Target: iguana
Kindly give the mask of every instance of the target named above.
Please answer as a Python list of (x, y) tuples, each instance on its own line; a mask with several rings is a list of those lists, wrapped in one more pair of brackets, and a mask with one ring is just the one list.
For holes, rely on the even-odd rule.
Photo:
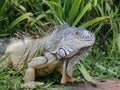
[[(12, 66), (17, 69), (23, 68), (22, 67), (26, 64), (28, 64), (28, 66), (25, 72), (24, 81), (26, 86), (30, 87), (35, 85), (38, 84), (43, 84), (40, 82), (35, 82), (35, 77), (36, 75), (43, 76), (49, 75), (50, 73), (54, 71), (55, 68), (60, 67), (61, 67), (61, 72), (62, 76), (61, 83), (63, 84), (67, 82), (74, 82), (79, 81), (73, 77), (72, 78), (73, 70), (73, 66), (78, 63), (81, 58), (90, 50), (93, 45), (95, 40), (95, 34), (83, 28), (71, 27), (67, 24), (62, 24), (64, 25), (58, 25), (52, 33), (48, 34), (42, 38), (34, 39), (25, 38), (21, 40), (22, 39), (3, 41), (1, 39), (0, 48), (0, 52), (2, 55), (4, 50), (4, 55), (10, 54), (10, 56), (4, 62), (6, 66)], [(39, 50), (40, 55), (38, 56), (37, 54)]]

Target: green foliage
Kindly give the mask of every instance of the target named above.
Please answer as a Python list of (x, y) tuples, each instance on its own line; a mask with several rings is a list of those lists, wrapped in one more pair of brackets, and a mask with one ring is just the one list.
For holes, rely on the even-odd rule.
[[(107, 1), (102, 0), (95, 4), (94, 8), (96, 13), (94, 13), (95, 16), (99, 15), (104, 16), (108, 15), (110, 19), (96, 25), (93, 25), (92, 28), (95, 29), (96, 39), (96, 41), (95, 46), (94, 46), (92, 51), (88, 57), (83, 60), (83, 62), (82, 62), (85, 67), (88, 68), (89, 72), (94, 76), (98, 76), (100, 78), (106, 78), (115, 77), (119, 78), (120, 76), (120, 72), (119, 74), (120, 69), (120, 65), (119, 61), (120, 59), (119, 54), (120, 56), (119, 49), (119, 40), (120, 24), (120, 20), (118, 18), (120, 17), (119, 14), (119, 10), (120, 10), (119, 6), (115, 5), (111, 0)], [(98, 25), (100, 26), (97, 26)]]
[(31, 32), (35, 30), (35, 31), (39, 31), (39, 34), (42, 28), (43, 30), (42, 29), (42, 33), (44, 29), (49, 29), (46, 27), (47, 28), (43, 28), (43, 24), (47, 24), (45, 23), (43, 23), (47, 20), (45, 19), (44, 18), (44, 22), (41, 22), (40, 20), (45, 17), (47, 17), (43, 14), (41, 13), (45, 10), (43, 6), (42, 5), (42, 1), (38, 0), (1, 0), (0, 7), (0, 27), (1, 25), (0, 30), (0, 37), (13, 36), (17, 33), (21, 31), (24, 31)]
[(107, 45), (107, 48), (109, 52), (107, 54), (106, 52), (101, 50), (101, 48), (98, 48), (96, 51), (96, 48), (97, 46), (94, 47), (92, 51), (89, 55), (90, 56), (88, 56), (82, 60), (82, 64), (86, 67), (89, 73), (91, 73), (92, 76), (99, 78), (112, 78), (114, 77), (119, 78), (120, 76), (120, 71), (119, 73), (120, 69), (119, 67), (120, 65), (119, 61), (120, 59), (119, 54), (116, 52), (115, 52), (111, 54), (111, 45)]
[(22, 15), (16, 19), (11, 23), (12, 24), (8, 26), (9, 28), (10, 31), (14, 26), (15, 28), (15, 24), (16, 25), (23, 20), (27, 18), (29, 18), (29, 16), (32, 16), (32, 13), (26, 13)]
[[(22, 81), (23, 83), (23, 77), (21, 71), (16, 70), (18, 71), (16, 71), (12, 69), (8, 69), (2, 68), (0, 70), (0, 89), (3, 90), (7, 90), (12, 89), (17, 90), (18, 86), (19, 88), (21, 84)], [(11, 86), (12, 86), (12, 87), (11, 88)]]
[(117, 48), (115, 49), (119, 49), (118, 50), (120, 54), (120, 33), (117, 33), (115, 37), (115, 42), (113, 43), (115, 43)]
[(88, 28), (87, 27), (89, 26), (95, 24), (93, 23), (99, 22), (108, 18), (110, 17), (108, 16), (104, 16), (102, 17), (98, 17), (91, 20), (80, 25), (80, 27)]
[(49, 0), (51, 1), (44, 1), (45, 5), (46, 3), (50, 8), (51, 9), (46, 12), (52, 14), (54, 19), (55, 19), (56, 22), (61, 24), (65, 22), (67, 22), (69, 25), (76, 26), (76, 25), (79, 26), (87, 27), (91, 25), (106, 19), (110, 17), (106, 16), (98, 17), (92, 18), (92, 19), (88, 21), (87, 18), (90, 15), (87, 13), (91, 12), (93, 0), (86, 1), (82, 0), (69, 0), (69, 2), (66, 1), (68, 0), (57, 0), (59, 1), (53, 0)]
[(95, 84), (95, 80), (94, 80), (90, 77), (88, 72), (87, 71), (81, 63), (78, 63), (77, 68), (78, 66), (79, 71), (81, 72), (85, 79), (87, 81), (93, 84)]

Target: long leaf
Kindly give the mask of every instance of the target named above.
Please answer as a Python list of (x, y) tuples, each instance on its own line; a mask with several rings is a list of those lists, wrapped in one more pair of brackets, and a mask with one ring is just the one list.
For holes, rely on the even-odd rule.
[(92, 79), (87, 71), (83, 65), (79, 62), (79, 68), (78, 68), (81, 72), (85, 79), (87, 81), (93, 84), (94, 86), (96, 82), (94, 82), (96, 81)]
[(52, 5), (55, 6), (54, 9), (59, 17), (61, 19), (62, 19), (63, 11), (63, 10), (60, 4), (55, 2), (48, 2)]
[(68, 16), (68, 20), (69, 24), (71, 24), (79, 12), (80, 5), (82, 1), (83, 0), (74, 0), (73, 4)]
[(72, 26), (75, 26), (85, 14), (90, 7), (91, 9), (91, 2), (88, 2), (82, 10), (78, 15), (78, 16), (73, 23)]
[(32, 16), (32, 13), (31, 13), (26, 13), (16, 19), (10, 24), (12, 25), (9, 25), (9, 30), (11, 30), (14, 26), (15, 28), (15, 24), (16, 25), (23, 20), (29, 18), (31, 14)]
[(8, 1), (9, 0), (5, 0), (3, 4), (0, 9), (0, 15), (4, 15), (4, 13), (6, 9)]
[[(73, 1), (71, 0), (69, 0), (69, 3), (68, 0), (64, 0), (64, 4), (63, 2), (64, 6), (63, 4), (63, 10), (66, 17), (68, 17), (69, 12), (71, 8), (71, 6), (73, 3)], [(66, 21), (66, 20), (65, 19), (65, 21)]]
[(49, 13), (53, 14), (53, 15), (57, 21), (61, 24), (62, 24), (62, 19), (61, 21), (58, 15), (53, 6), (52, 6), (50, 1), (44, 1), (44, 3), (48, 5), (50, 8)]
[(42, 18), (46, 17), (46, 14), (41, 14), (36, 17), (38, 18), (36, 18), (32, 21), (31, 25), (33, 25), (39, 20)]
[(80, 27), (84, 27), (85, 28), (96, 23), (106, 19), (111, 17), (108, 16), (104, 16), (102, 17), (98, 17), (84, 23), (80, 25)]
[(98, 3), (97, 7), (97, 11), (98, 9), (102, 17), (103, 15), (104, 17), (104, 12), (102, 6), (101, 7)]
[(10, 53), (8, 54), (7, 54), (3, 57), (1, 58), (0, 56), (0, 64), (4, 63), (2, 62), (4, 61), (9, 57), (11, 53)]

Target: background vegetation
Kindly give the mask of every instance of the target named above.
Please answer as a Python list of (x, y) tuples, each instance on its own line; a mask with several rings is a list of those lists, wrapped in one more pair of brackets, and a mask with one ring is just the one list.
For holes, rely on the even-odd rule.
[[(10, 37), (14, 37), (18, 34), (22, 32), (26, 32), (31, 34), (32, 35), (36, 36), (37, 35), (41, 35), (48, 31), (49, 29), (50, 28), (57, 24), (61, 24), (65, 22), (72, 26), (81, 27), (87, 28), (87, 29), (95, 32), (96, 37), (96, 41), (92, 51), (90, 53), (87, 57), (82, 60), (82, 64), (87, 68), (91, 75), (100, 78), (107, 78), (112, 77), (120, 78), (120, 47), (120, 32), (120, 2), (117, 0), (1, 0), (0, 3), (0, 38)], [(21, 82), (23, 82), (22, 75), (23, 75), (21, 71), (17, 71), (17, 72), (13, 69), (8, 70), (8, 69), (4, 68), (0, 69), (0, 89), (3, 90), (12, 88), (15, 89), (18, 87), (22, 87)], [(59, 83), (58, 77), (61, 77), (55, 74), (55, 78), (52, 80), (47, 79), (41, 80), (47, 83), (47, 85), (39, 88), (45, 88), (53, 84)], [(75, 68), (74, 76), (80, 76), (79, 70), (79, 66), (78, 64)]]

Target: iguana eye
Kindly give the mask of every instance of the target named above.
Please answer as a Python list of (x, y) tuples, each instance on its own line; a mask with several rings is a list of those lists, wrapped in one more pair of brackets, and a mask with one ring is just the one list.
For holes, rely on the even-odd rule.
[(76, 31), (75, 30), (74, 35), (79, 35), (79, 33), (80, 32)]

